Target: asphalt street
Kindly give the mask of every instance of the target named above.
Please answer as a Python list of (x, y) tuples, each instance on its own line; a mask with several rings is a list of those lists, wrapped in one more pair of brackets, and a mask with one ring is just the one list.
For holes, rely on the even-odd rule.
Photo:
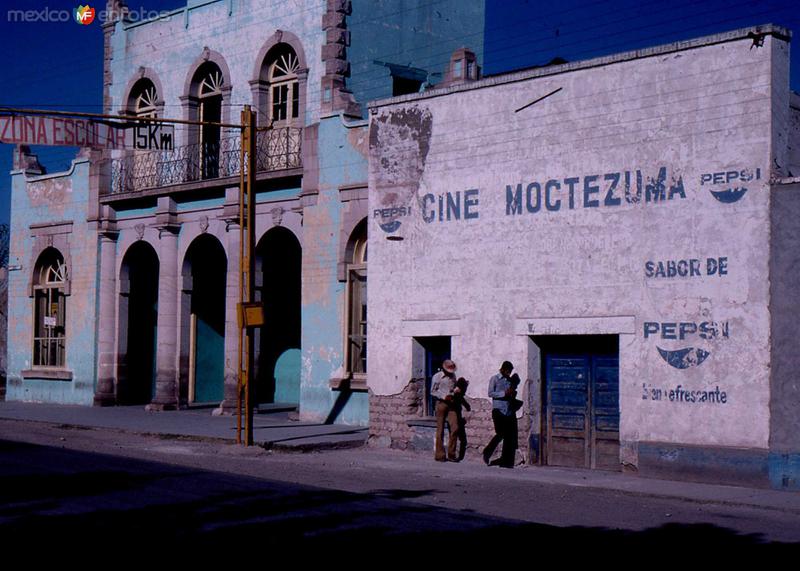
[(408, 545), (425, 551), (451, 541), (463, 545), (525, 545), (534, 539), (538, 545), (631, 548), (729, 549), (734, 546), (795, 550), (800, 543), (800, 514), (795, 507), (760, 507), (732, 501), (705, 501), (597, 488), (574, 479), (569, 484), (531, 480), (531, 468), (504, 470), (476, 463), (440, 464), (425, 455), (367, 448), (299, 454), (279, 453), (227, 444), (4, 420), (0, 424), (0, 542), (13, 546), (47, 536), (48, 543), (74, 547), (88, 540), (94, 549), (118, 545), (123, 538), (149, 538), (163, 545), (207, 548), (245, 541), (267, 548), (294, 546), (348, 546), (381, 549)]

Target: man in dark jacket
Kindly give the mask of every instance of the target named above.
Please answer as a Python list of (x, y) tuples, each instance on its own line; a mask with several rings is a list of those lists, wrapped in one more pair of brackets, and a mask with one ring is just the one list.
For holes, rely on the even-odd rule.
[[(507, 468), (513, 468), (514, 465), (518, 431), (516, 413), (518, 402), (516, 398), (517, 390), (520, 380), (517, 374), (512, 374), (513, 364), (508, 361), (504, 361), (498, 374), (494, 375), (489, 381), (488, 396), (493, 399), (492, 418), (495, 432), (494, 436), (484, 449), (483, 458), (486, 464), (497, 465)], [(490, 462), (492, 455), (501, 440), (503, 444), (499, 461)]]

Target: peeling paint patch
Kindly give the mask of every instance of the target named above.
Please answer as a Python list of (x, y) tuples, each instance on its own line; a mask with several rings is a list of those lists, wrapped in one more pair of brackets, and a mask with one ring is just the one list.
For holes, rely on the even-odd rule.
[(27, 189), (31, 206), (45, 206), (62, 205), (71, 201), (72, 190), (72, 178), (62, 178), (36, 182), (32, 182), (27, 185)]
[(360, 128), (349, 130), (347, 134), (349, 143), (353, 148), (367, 160), (369, 153), (369, 135), (365, 129)]
[(433, 117), (431, 111), (415, 106), (385, 113), (376, 118), (370, 126), (370, 148), (380, 155), (380, 160), (374, 163), (374, 185), (381, 208), (375, 211), (376, 216), (380, 217), (380, 227), (388, 233), (396, 232), (403, 222), (399, 219), (410, 214), (410, 207), (414, 201), (424, 172), (429, 151), (433, 127)]

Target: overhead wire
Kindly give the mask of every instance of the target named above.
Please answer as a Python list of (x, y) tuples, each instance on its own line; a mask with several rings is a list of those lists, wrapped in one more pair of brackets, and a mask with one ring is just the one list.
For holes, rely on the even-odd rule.
[[(743, 18), (749, 18), (754, 17), (750, 14), (747, 15), (738, 17), (733, 19), (723, 20), (724, 21), (728, 21), (732, 20), (737, 21), (742, 19)], [(244, 103), (232, 103), (231, 106), (236, 106), (246, 104)], [(244, 50), (237, 53), (242, 54), (251, 51), (249, 48), (248, 50)], [(699, 27), (707, 27), (712, 24), (703, 24)], [(670, 32), (668, 33), (662, 35), (674, 35), (674, 32)], [(313, 8), (307, 8), (305, 11), (311, 10)], [(658, 25), (658, 23), (655, 23), (650, 26), (653, 26)], [(591, 2), (593, 3), (588, 3), (591, 4), (595, 4), (598, 2)], [(437, 2), (434, 2), (430, 4), (437, 4)], [(576, 7), (572, 9), (578, 9), (578, 7)], [(577, 44), (583, 43), (581, 42), (577, 42)], [(221, 18), (222, 21), (225, 18)], [(444, 55), (444, 53), (443, 53), (439, 55)], [(129, 56), (133, 58), (133, 55)], [(688, 17), (690, 16), (686, 16), (684, 17)], [(654, 36), (650, 36), (651, 38)], [(594, 48), (591, 49), (594, 50)]]
[[(188, 45), (197, 43), (197, 39), (189, 38), (182, 42), (171, 42), (169, 49), (172, 53), (177, 48)], [(249, 45), (248, 48), (238, 51), (222, 54), (227, 59), (231, 59), (251, 52), (255, 48)], [(118, 62), (136, 58), (143, 54), (136, 52), (135, 47), (129, 51), (121, 58), (117, 60)], [(393, 59), (401, 54), (397, 52), (388, 53), (375, 55), (375, 59)], [(357, 88), (361, 85), (361, 81), (375, 81), (368, 79), (362, 80), (354, 79), (350, 79), (347, 85), (351, 88)], [(597, 26), (593, 25), (588, 28), (577, 29), (571, 32), (565, 32), (561, 37), (581, 33), (588, 29), (593, 29)], [(449, 56), (451, 52), (438, 52), (428, 56), (433, 59), (438, 59)], [(350, 59), (351, 66), (359, 65), (365, 63), (370, 63), (372, 59), (358, 61)], [(600, 3), (595, 1), (566, 10), (565, 13), (587, 6)], [(525, 43), (530, 43), (530, 38), (525, 34), (517, 34), (514, 38), (522, 38)], [(753, 4), (750, 0), (746, 1), (729, 7), (729, 8)], [(319, 87), (313, 87), (308, 93), (317, 96), (319, 91)], [(471, 35), (476, 36), (482, 36), (491, 30), (486, 29)], [(239, 27), (236, 32), (241, 33), (243, 28), (257, 25), (255, 23)], [(69, 70), (64, 70), (62, 74), (74, 73), (75, 67), (71, 66)], [(520, 43), (515, 43), (502, 50), (512, 49), (520, 45)], [(647, 5), (654, 4), (663, 4), (658, 0), (644, 3)], [(450, 38), (437, 43), (444, 43), (452, 41), (460, 38)], [(433, 2), (428, 5), (433, 5), (444, 2), (446, 0), (440, 0), (437, 2)], [(366, 19), (362, 21), (368, 22), (372, 21), (376, 22), (380, 19)], [(538, 16), (532, 16), (528, 21), (538, 20)], [(406, 10), (393, 13), (398, 14), (402, 12), (409, 12), (413, 9)], [(213, 23), (206, 23), (206, 28), (211, 27)], [(686, 5), (687, 7), (694, 4), (691, 0)], [(220, 18), (219, 22), (227, 21), (227, 18)], [(625, 18), (614, 21), (616, 22), (624, 22)], [(314, 8), (307, 8), (303, 12), (310, 11)], [(434, 45), (438, 42), (429, 42), (429, 45)], [(621, 8), (620, 10), (609, 12), (612, 13), (621, 12)], [(579, 44), (583, 42), (574, 42), (571, 45)], [(48, 77), (55, 77), (51, 73)], [(147, 55), (152, 56), (151, 52)], [(534, 53), (529, 50), (528, 53)], [(205, 42), (209, 43), (206, 38)], [(368, 93), (369, 89), (364, 92)], [(684, 16), (686, 18), (692, 16)], [(544, 50), (536, 50), (540, 52)]]

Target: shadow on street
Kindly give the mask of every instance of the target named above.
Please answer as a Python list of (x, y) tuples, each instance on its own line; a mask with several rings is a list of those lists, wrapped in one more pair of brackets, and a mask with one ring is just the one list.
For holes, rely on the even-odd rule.
[(470, 512), (440, 508), (410, 501), (424, 496), (441, 495), (447, 491), (387, 489), (360, 494), (328, 490), (123, 458), (5, 441), (0, 441), (0, 537), (7, 546), (45, 538), (48, 545), (118, 546), (129, 538), (154, 538), (161, 545), (208, 548), (236, 543), (258, 546), (259, 550), (292, 546), (329, 546), (380, 549), (413, 545), (415, 550), (435, 551), (445, 545), (490, 549), (490, 545), (529, 546), (580, 546), (580, 551), (590, 548), (659, 548), (680, 546), (680, 550), (760, 546), (779, 548), (780, 544), (766, 544), (760, 535), (744, 535), (715, 525), (666, 525), (641, 532), (582, 527), (560, 527), (503, 520)]

